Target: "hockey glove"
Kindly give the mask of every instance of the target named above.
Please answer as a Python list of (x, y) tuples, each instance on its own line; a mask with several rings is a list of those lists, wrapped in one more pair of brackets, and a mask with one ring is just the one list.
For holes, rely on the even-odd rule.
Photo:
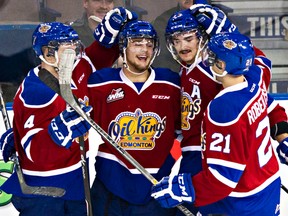
[(216, 7), (213, 7), (209, 5), (201, 4), (195, 4), (190, 7), (190, 8), (192, 15), (196, 18), (199, 23), (205, 30), (208, 35), (212, 36), (219, 33), (224, 32), (233, 32), (238, 33), (238, 29), (234, 24), (230, 22), (226, 15), (223, 11)]
[(122, 7), (118, 7), (109, 11), (105, 16), (102, 21), (96, 28), (94, 32), (94, 37), (99, 43), (108, 48), (113, 46), (113, 45), (117, 43), (118, 39), (118, 34), (121, 28), (125, 23), (138, 18), (137, 14), (126, 9)]
[(191, 174), (187, 173), (183, 173), (178, 175), (167, 177), (163, 177), (161, 181), (157, 184), (152, 187), (152, 191), (151, 196), (155, 198), (163, 208), (171, 208), (176, 206), (184, 202), (192, 203), (195, 199), (195, 194), (193, 184), (192, 186)]
[(4, 160), (5, 164), (6, 163), (8, 162), (10, 157), (16, 152), (14, 145), (14, 137), (13, 130), (14, 129), (10, 128), (1, 136), (0, 141), (0, 148), (2, 152), (2, 156)]
[[(68, 108), (59, 115), (53, 119), (49, 125), (48, 130), (49, 133), (54, 142), (59, 145), (68, 148), (72, 145), (72, 141), (76, 138), (83, 135), (87, 132), (88, 132), (91, 127), (91, 125), (85, 120), (81, 117), (80, 117), (78, 113), (69, 106)], [(83, 106), (82, 109), (85, 113), (89, 115), (92, 110), (92, 106)]]
[(280, 142), (276, 149), (279, 158), (281, 163), (288, 165), (288, 137), (286, 138)]

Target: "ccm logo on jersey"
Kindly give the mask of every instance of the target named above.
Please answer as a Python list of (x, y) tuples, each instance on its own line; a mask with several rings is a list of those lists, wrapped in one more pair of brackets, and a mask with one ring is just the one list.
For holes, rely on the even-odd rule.
[(170, 98), (170, 96), (160, 95), (152, 95), (152, 99), (158, 99), (165, 100), (169, 100)]

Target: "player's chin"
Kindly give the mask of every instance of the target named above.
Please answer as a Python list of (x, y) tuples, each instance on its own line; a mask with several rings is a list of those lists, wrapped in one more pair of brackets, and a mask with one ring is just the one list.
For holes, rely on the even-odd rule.
[(137, 66), (135, 67), (137, 71), (142, 72), (143, 72), (149, 68), (149, 64), (145, 63), (140, 63), (134, 66)]
[(194, 58), (195, 57), (190, 54), (180, 54), (179, 56), (181, 60), (187, 63), (191, 63), (193, 60)]

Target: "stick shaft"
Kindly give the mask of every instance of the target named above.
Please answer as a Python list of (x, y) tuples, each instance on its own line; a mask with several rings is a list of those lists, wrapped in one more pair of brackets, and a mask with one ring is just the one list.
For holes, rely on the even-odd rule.
[(11, 127), (11, 126), (8, 114), (4, 100), (3, 95), (2, 89), (0, 84), (0, 106), (2, 114), (3, 119), (5, 126), (6, 130), (10, 129)]
[(84, 186), (85, 198), (87, 209), (87, 214), (88, 216), (92, 216), (93, 215), (91, 199), (90, 188), (88, 171), (87, 167), (86, 156), (86, 152), (84, 138), (82, 135), (80, 138), (79, 136), (80, 151), (81, 155), (82, 173)]
[[(65, 95), (67, 98), (67, 94), (73, 98), (69, 98), (69, 100), (74, 101), (76, 105), (78, 105), (79, 107), (78, 101), (74, 95), (72, 94), (71, 87), (71, 80), (74, 62), (76, 55), (75, 51), (70, 49), (66, 49), (68, 50), (64, 50), (63, 54), (61, 55), (61, 59), (59, 67), (59, 76), (60, 90), (60, 94), (61, 96)], [(90, 190), (89, 177), (86, 160), (86, 151), (85, 147), (84, 136), (80, 136), (79, 139), (80, 150), (82, 173), (84, 188), (85, 198), (87, 209), (87, 214), (88, 216), (92, 216), (93, 215), (91, 198)], [(61, 82), (64, 81), (64, 77), (70, 81), (68, 85), (69, 85), (69, 88), (61, 88)], [(67, 91), (71, 92), (69, 93), (69, 95)], [(59, 92), (58, 89), (57, 92)]]

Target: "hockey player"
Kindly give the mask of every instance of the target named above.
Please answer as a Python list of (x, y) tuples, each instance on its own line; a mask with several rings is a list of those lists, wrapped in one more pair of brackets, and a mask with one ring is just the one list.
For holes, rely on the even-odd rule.
[[(227, 31), (231, 29), (238, 31), (236, 27), (227, 19), (225, 14), (217, 8), (206, 5), (193, 5), (192, 10), (184, 10), (176, 13), (169, 19), (166, 30), (167, 46), (173, 56), (182, 66), (180, 73), (181, 77), (182, 95), (182, 131), (184, 138), (182, 141), (183, 149), (183, 156), (191, 150), (196, 152), (201, 150), (198, 144), (194, 147), (188, 147), (186, 144), (190, 145), (199, 142), (200, 128), (199, 126), (201, 122), (203, 112), (206, 108), (209, 102), (219, 91), (223, 87), (217, 81), (213, 80), (213, 74), (210, 69), (201, 63), (202, 50), (209, 37), (207, 34), (213, 35), (218, 31)], [(247, 75), (247, 79), (253, 79), (263, 88), (267, 89), (271, 79), (271, 62), (262, 51), (254, 47), (256, 57), (253, 64), (260, 65), (259, 69), (255, 73)], [(279, 107), (279, 105), (274, 105), (278, 107), (269, 116), (273, 133), (272, 132), (271, 136), (281, 142), (280, 134), (288, 131), (287, 123), (287, 117), (284, 109)], [(199, 16), (199, 11), (203, 12), (208, 11), (215, 16), (219, 16), (215, 22), (209, 16)], [(193, 14), (197, 14), (198, 19), (202, 22), (201, 26)], [(282, 125), (275, 125), (283, 120)], [(279, 129), (275, 132), (275, 127)]]
[[(77, 115), (71, 108), (67, 107), (65, 101), (42, 82), (38, 77), (39, 71), (45, 70), (57, 77), (58, 64), (61, 59), (61, 54), (65, 48), (72, 48), (77, 51), (79, 57), (75, 63), (72, 77), (73, 81), (73, 92), (82, 104), (88, 104), (89, 100), (87, 94), (87, 77), (96, 69), (91, 62), (98, 68), (111, 66), (118, 56), (118, 45), (107, 49), (96, 41), (86, 49), (86, 53), (90, 56), (91, 60), (84, 53), (77, 33), (69, 26), (55, 22), (53, 23), (42, 23), (36, 29), (33, 35), (33, 48), (38, 56), (42, 61), (41, 65), (31, 70), (16, 94), (13, 106), (14, 114), (14, 120), (13, 124), (14, 134), (7, 132), (0, 139), (4, 160), (8, 161), (13, 151), (13, 146), (15, 145), (27, 184), (34, 186), (49, 186), (63, 188), (67, 192), (60, 198), (23, 194), (20, 188), (18, 179), (15, 173), (2, 185), (1, 190), (13, 194), (12, 203), (21, 215), (87, 215), (84, 195), (79, 144), (73, 139), (88, 132), (90, 126)], [(135, 18), (134, 14), (123, 8), (116, 8), (108, 14), (102, 29), (111, 40), (114, 33), (118, 31), (125, 22)], [(83, 110), (87, 113), (91, 112), (91, 107), (84, 106)], [(86, 150), (89, 147), (86, 142)], [(16, 145), (12, 142), (14, 138)]]
[[(197, 173), (201, 170), (201, 147), (200, 140), (201, 123), (204, 111), (209, 103), (222, 88), (221, 84), (213, 79), (213, 74), (210, 69), (201, 63), (202, 50), (207, 42), (209, 36), (221, 31), (238, 31), (236, 27), (232, 24), (223, 12), (217, 8), (206, 5), (193, 5), (190, 10), (184, 10), (176, 13), (169, 19), (166, 30), (167, 47), (173, 56), (182, 67), (180, 72), (181, 78), (182, 100), (182, 127), (183, 139), (181, 143), (182, 149), (182, 157), (180, 168), (180, 172), (189, 172), (193, 175)], [(271, 136), (281, 142), (288, 134), (287, 117), (284, 109), (274, 102), (270, 106), (273, 111), (269, 113), (269, 118), (271, 126)], [(252, 79), (264, 88), (268, 88), (271, 77), (271, 61), (265, 57), (264, 53), (254, 46), (256, 56), (254, 62), (259, 67), (255, 73), (246, 75), (248, 79)]]
[[(180, 84), (179, 75), (167, 69), (151, 68), (150, 66), (159, 51), (158, 37), (152, 25), (145, 21), (134, 21), (128, 23), (119, 34), (119, 45), (124, 64), (122, 68), (109, 68), (97, 71), (90, 76), (88, 83), (90, 101), (94, 111), (90, 114), (100, 126), (150, 173), (159, 181), (164, 175), (169, 175), (175, 162), (170, 152), (173, 146), (175, 135), (180, 132)], [(143, 175), (108, 143), (99, 146), (95, 166), (97, 175), (91, 190), (94, 215), (136, 215), (159, 216), (175, 215), (176, 209), (166, 209), (161, 207), (150, 195), (152, 184)]]
[[(82, 172), (80, 161), (80, 149), (78, 144), (73, 139), (89, 131), (90, 126), (73, 111), (67, 107), (65, 101), (39, 79), (38, 75), (41, 70), (51, 74), (57, 77), (57, 71), (58, 65), (61, 60), (61, 53), (67, 48), (78, 50), (78, 55), (82, 55), (82, 61), (77, 65), (73, 75), (73, 79), (75, 84), (74, 89), (81, 89), (74, 92), (83, 102), (87, 102), (87, 88), (81, 88), (82, 83), (76, 82), (83, 75), (83, 69), (93, 71), (94, 67), (82, 52), (82, 46), (77, 33), (69, 26), (54, 22), (39, 24), (33, 34), (33, 48), (41, 60), (41, 65), (31, 70), (20, 86), (15, 96), (13, 104), (14, 117), (13, 122), (13, 126), (15, 146), (23, 171), (26, 183), (32, 186), (49, 186), (63, 188), (66, 192), (63, 197), (59, 198), (40, 196), (22, 193), (16, 173), (14, 172), (8, 180), (2, 185), (1, 189), (7, 193), (13, 194), (12, 203), (21, 215), (86, 215), (86, 208), (84, 196)], [(62, 131), (63, 136), (68, 136), (68, 130), (72, 132), (70, 139), (61, 140), (63, 145), (60, 146), (55, 143), (53, 139), (61, 139), (53, 131), (55, 120), (59, 127), (67, 127), (65, 135)], [(92, 108), (88, 106), (84, 106), (83, 111), (89, 113)], [(51, 130), (54, 136), (50, 138)]]
[[(86, 89), (88, 75), (89, 76), (95, 69), (91, 62), (95, 65), (97, 69), (111, 66), (118, 57), (119, 55), (119, 48), (117, 42), (117, 35), (122, 26), (127, 22), (131, 20), (137, 19), (137, 15), (122, 7), (118, 7), (108, 12), (106, 16), (104, 21), (95, 29), (94, 36), (97, 40), (85, 49), (85, 53), (82, 53), (82, 57), (87, 60), (90, 64), (85, 64), (85, 69), (82, 69), (86, 75), (80, 79), (82, 84), (81, 89)], [(11, 128), (2, 135), (0, 139), (0, 147), (4, 161), (7, 162), (13, 153), (15, 153), (14, 144), (14, 138), (12, 133), (13, 129)], [(82, 60), (80, 65), (86, 61)], [(37, 55), (40, 53), (39, 50)], [(110, 43), (115, 42), (112, 44)]]
[(200, 212), (206, 214), (245, 215), (279, 215), (280, 209), (280, 182), (278, 162), (271, 145), (268, 112), (268, 98), (266, 90), (254, 82), (247, 80), (244, 75), (257, 73), (257, 67), (252, 67), (254, 55), (253, 47), (249, 39), (245, 35), (231, 33), (213, 35), (208, 43), (207, 55), (211, 70), (217, 81), (221, 83), (223, 88), (209, 104), (205, 112), (201, 131), (203, 166), (202, 171), (192, 177), (190, 173), (184, 173), (171, 177), (166, 177), (153, 188), (152, 196), (164, 207), (172, 207), (183, 202), (193, 202), (200, 207)]

